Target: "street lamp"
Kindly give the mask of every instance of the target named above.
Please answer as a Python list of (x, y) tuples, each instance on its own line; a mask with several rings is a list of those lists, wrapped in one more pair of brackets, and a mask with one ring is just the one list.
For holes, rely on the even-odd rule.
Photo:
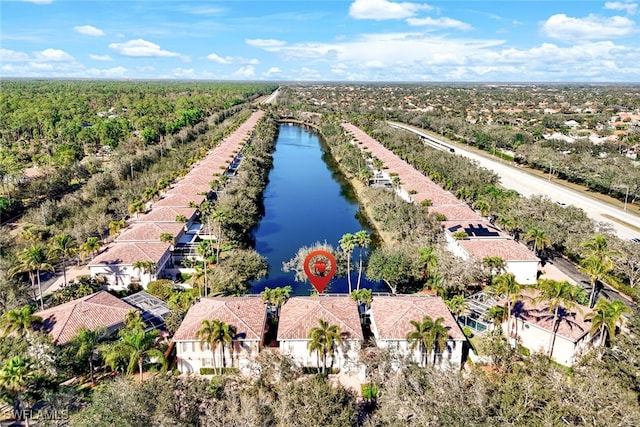
[(552, 162), (550, 162), (549, 173), (548, 177), (548, 181), (550, 181), (552, 172)]

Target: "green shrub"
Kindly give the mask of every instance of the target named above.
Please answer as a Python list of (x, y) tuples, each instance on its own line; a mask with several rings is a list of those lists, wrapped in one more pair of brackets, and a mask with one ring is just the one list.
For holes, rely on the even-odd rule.
[(374, 384), (370, 383), (368, 384), (363, 384), (361, 385), (362, 397), (365, 399), (375, 399), (377, 396), (378, 392), (377, 388)]
[(147, 292), (165, 301), (172, 295), (174, 287), (173, 281), (166, 279), (161, 279), (159, 280), (151, 281), (147, 287)]
[(474, 335), (471, 329), (470, 328), (465, 326), (462, 330), (464, 335), (469, 339), (473, 337)]
[(218, 375), (217, 371), (222, 371), (222, 374), (235, 374), (239, 373), (239, 369), (237, 368), (229, 367), (221, 368), (205, 367), (201, 367), (200, 370), (200, 374), (203, 375)]

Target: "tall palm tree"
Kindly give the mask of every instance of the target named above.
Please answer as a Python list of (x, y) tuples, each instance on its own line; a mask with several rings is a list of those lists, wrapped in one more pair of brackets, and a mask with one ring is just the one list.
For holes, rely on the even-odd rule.
[(154, 347), (155, 341), (159, 333), (156, 329), (148, 332), (141, 328), (137, 328), (131, 329), (127, 328), (121, 330), (120, 339), (114, 344), (107, 346), (101, 347), (105, 363), (110, 366), (112, 370), (116, 370), (120, 362), (125, 361), (127, 374), (132, 374), (137, 366), (140, 377), (140, 383), (143, 383), (143, 376), (144, 362), (149, 358), (156, 359), (161, 365), (163, 369), (166, 369), (167, 363), (163, 353)]
[(486, 217), (491, 211), (491, 206), (486, 200), (482, 199), (477, 199), (473, 204), (473, 208), (478, 210), (479, 211), (480, 211), (481, 216)]
[(600, 334), (600, 346), (605, 346), (608, 337), (610, 342), (614, 341), (617, 326), (621, 324), (621, 319), (624, 314), (631, 314), (632, 310), (621, 301), (615, 301), (611, 302), (602, 298), (595, 306), (594, 310), (585, 317), (587, 320), (591, 320), (592, 324), (590, 335), (593, 336), (599, 332)]
[(34, 326), (42, 324), (43, 319), (37, 315), (33, 315), (33, 308), (30, 306), (25, 306), (20, 309), (13, 309), (3, 313), (0, 319), (0, 329), (2, 333), (2, 336), (7, 336), (14, 333), (19, 336), (23, 337), (28, 335), (34, 330)]
[(460, 294), (454, 296), (445, 303), (449, 309), (454, 315), (457, 320), (466, 309), (467, 307), (467, 302), (465, 296)]
[(512, 306), (520, 295), (522, 291), (522, 286), (515, 280), (515, 276), (511, 273), (505, 273), (497, 276), (493, 278), (492, 284), (489, 288), (489, 292), (495, 295), (501, 295), (505, 296), (507, 304), (507, 326), (506, 331), (507, 337), (511, 338), (511, 323)]
[(42, 243), (34, 243), (33, 245), (25, 249), (19, 253), (18, 258), (19, 263), (11, 271), (13, 275), (20, 273), (28, 273), (33, 289), (37, 284), (39, 291), (39, 296), (41, 308), (42, 310), (44, 307), (40, 274), (42, 270), (54, 272), (55, 270), (50, 261), (50, 252)]
[(612, 262), (612, 257), (620, 255), (621, 254), (617, 251), (610, 249), (608, 242), (604, 236), (600, 234), (596, 234), (590, 239), (581, 243), (580, 245), (583, 249), (581, 256), (585, 258), (590, 257), (597, 257), (603, 259), (607, 263)]
[(146, 207), (144, 202), (140, 200), (136, 200), (130, 204), (128, 210), (130, 214), (135, 215), (136, 219), (140, 213), (144, 213), (146, 211)]
[(438, 265), (438, 255), (434, 248), (430, 247), (424, 247), (419, 249), (419, 259), (420, 265), (422, 269), (422, 277), (427, 280), (431, 275), (433, 271)]
[(208, 344), (212, 353), (212, 363), (214, 370), (217, 370), (215, 359), (215, 351), (219, 345), (221, 349), (220, 356), (222, 365), (221, 368), (225, 366), (225, 358), (224, 349), (225, 343), (231, 347), (233, 338), (236, 334), (236, 328), (227, 324), (221, 320), (215, 319), (211, 320), (205, 319), (202, 322), (202, 327), (197, 331), (195, 336), (199, 339), (202, 344)]
[(610, 249), (607, 240), (600, 234), (596, 234), (590, 239), (579, 244), (583, 249), (581, 256), (580, 267), (581, 271), (590, 277), (591, 285), (591, 292), (589, 302), (589, 307), (593, 308), (596, 302), (598, 290), (597, 285), (603, 279), (616, 282), (616, 279), (609, 274), (615, 267), (613, 257), (620, 255), (620, 253)]
[(83, 257), (83, 261), (86, 256), (91, 255), (93, 256), (101, 247), (100, 238), (93, 236), (87, 238), (85, 242), (81, 244), (79, 250)]
[(356, 289), (360, 289), (361, 278), (362, 274), (363, 266), (363, 259), (362, 254), (365, 249), (368, 248), (371, 242), (370, 234), (363, 230), (360, 230), (354, 234), (354, 239), (355, 243), (359, 248), (359, 266), (357, 284)]
[(552, 357), (554, 345), (560, 318), (560, 309), (570, 310), (577, 305), (576, 301), (579, 297), (580, 289), (566, 281), (557, 281), (548, 279), (538, 281), (536, 288), (539, 292), (539, 296), (535, 298), (535, 302), (544, 301), (548, 303), (547, 307), (550, 313), (553, 313), (552, 329), (552, 333), (550, 337), (548, 348), (548, 358)]
[[(31, 382), (35, 379), (36, 375), (31, 359), (20, 356), (16, 356), (12, 358), (5, 360), (0, 369), (0, 390), (5, 391), (9, 396), (13, 398), (14, 403), (13, 405), (15, 413), (21, 413), (23, 408), (23, 393), (27, 391)], [(26, 425), (29, 425), (28, 417), (25, 417)]]
[(71, 235), (66, 233), (62, 233), (54, 236), (51, 242), (51, 253), (55, 256), (60, 257), (61, 262), (63, 266), (62, 271), (63, 269), (64, 286), (68, 285), (67, 284), (66, 271), (66, 262), (69, 258), (77, 253), (77, 244), (75, 240)]
[(261, 296), (264, 302), (271, 305), (275, 310), (275, 319), (279, 318), (280, 309), (283, 304), (288, 300), (292, 291), (292, 287), (287, 285), (283, 287), (277, 287), (272, 289), (267, 287), (262, 293), (261, 291)]
[(433, 363), (435, 367), (438, 353), (444, 354), (449, 336), (448, 330), (444, 325), (444, 318), (440, 317), (433, 322), (431, 333), (434, 343), (435, 347), (433, 349)]
[(133, 269), (139, 271), (139, 273), (144, 274), (150, 275), (157, 271), (157, 265), (155, 262), (151, 261), (137, 261), (133, 263)]
[(212, 216), (214, 220), (218, 225), (218, 232), (216, 238), (216, 263), (219, 264), (220, 258), (220, 248), (222, 237), (222, 227), (227, 217), (226, 213), (223, 209), (218, 209), (214, 211)]
[(539, 252), (551, 246), (551, 241), (544, 231), (535, 227), (533, 227), (525, 234), (524, 239), (526, 243), (533, 243), (533, 250), (535, 254), (539, 256)]
[(493, 280), (493, 275), (500, 274), (504, 273), (506, 267), (506, 263), (502, 257), (496, 256), (488, 256), (482, 259), (482, 265), (488, 269), (489, 269), (490, 273), (491, 280)]
[(93, 331), (86, 328), (81, 328), (73, 341), (76, 347), (75, 356), (79, 359), (87, 359), (89, 363), (89, 370), (91, 383), (95, 384), (94, 373), (94, 357), (100, 341), (106, 334), (106, 330), (103, 328), (99, 328)]
[(309, 340), (308, 345), (309, 354), (317, 352), (318, 357), (322, 356), (322, 373), (325, 374), (327, 362), (327, 356), (333, 356), (335, 343), (342, 344), (342, 337), (340, 328), (336, 325), (331, 325), (326, 321), (320, 318), (318, 325), (310, 330), (308, 336)]
[(434, 345), (433, 334), (432, 336), (433, 320), (430, 316), (426, 316), (420, 321), (411, 320), (410, 322), (413, 328), (407, 335), (407, 340), (410, 344), (410, 348), (413, 352), (418, 347), (420, 356), (420, 360), (419, 364), (422, 368), (426, 366), (428, 358), (428, 353)]
[(351, 263), (352, 253), (356, 245), (356, 241), (355, 236), (351, 233), (345, 233), (339, 241), (339, 244), (341, 248), (346, 255), (347, 259), (347, 278), (349, 294), (351, 294), (352, 290), (351, 275)]

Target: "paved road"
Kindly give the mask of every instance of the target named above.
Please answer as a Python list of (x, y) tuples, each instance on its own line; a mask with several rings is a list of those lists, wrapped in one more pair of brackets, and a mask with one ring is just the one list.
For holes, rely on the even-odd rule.
[(491, 170), (500, 176), (502, 186), (518, 191), (522, 195), (528, 197), (532, 195), (544, 195), (556, 202), (568, 205), (573, 205), (583, 210), (591, 218), (596, 221), (606, 223), (620, 238), (627, 239), (640, 238), (640, 233), (631, 228), (610, 219), (611, 216), (625, 223), (640, 227), (640, 217), (598, 200), (591, 198), (588, 194), (582, 193), (554, 183), (553, 178), (550, 180), (535, 176), (525, 172), (507, 162), (482, 156), (457, 145), (455, 146), (425, 133), (414, 127), (394, 122), (388, 122), (394, 127), (398, 127), (415, 133), (427, 139), (428, 143), (436, 148), (449, 150), (454, 149), (456, 154), (464, 156), (476, 161), (479, 165)]

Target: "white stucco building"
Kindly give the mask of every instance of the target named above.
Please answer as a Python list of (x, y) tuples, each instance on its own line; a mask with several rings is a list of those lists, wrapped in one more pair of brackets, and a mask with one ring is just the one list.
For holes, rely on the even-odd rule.
[(320, 296), (296, 297), (290, 299), (282, 306), (277, 336), (281, 353), (290, 356), (299, 365), (305, 367), (317, 367), (322, 366), (322, 357), (315, 352), (310, 353), (308, 347), (310, 331), (319, 325), (321, 319), (332, 325), (338, 325), (342, 335), (342, 345), (336, 345), (333, 356), (327, 358), (327, 366), (337, 368), (343, 371), (357, 372), (359, 368), (358, 356), (364, 339), (357, 304), (349, 295), (339, 296)]
[[(174, 335), (173, 340), (176, 346), (177, 366), (181, 373), (200, 373), (200, 367), (236, 367), (242, 372), (248, 372), (251, 368), (252, 360), (259, 352), (264, 339), (267, 312), (266, 306), (260, 297), (229, 297), (203, 298), (191, 307), (181, 325)], [(224, 347), (224, 361), (220, 346), (213, 353), (208, 345), (195, 336), (202, 327), (202, 323), (205, 319), (210, 321), (217, 319), (235, 328), (236, 333), (233, 339), (232, 348)]]
[[(429, 316), (434, 321), (440, 318), (444, 319), (444, 325), (449, 334), (446, 347), (435, 352), (436, 366), (458, 369), (462, 366), (466, 343), (466, 338), (442, 299), (436, 296), (415, 294), (417, 295), (375, 296), (372, 301), (370, 310), (371, 328), (377, 347), (389, 350), (392, 354), (400, 359), (407, 359), (415, 363), (420, 363), (422, 357), (419, 346), (411, 351), (411, 343), (407, 340), (407, 336), (414, 328), (410, 321), (422, 322), (425, 316)], [(428, 365), (433, 364), (434, 354), (429, 350)]]

